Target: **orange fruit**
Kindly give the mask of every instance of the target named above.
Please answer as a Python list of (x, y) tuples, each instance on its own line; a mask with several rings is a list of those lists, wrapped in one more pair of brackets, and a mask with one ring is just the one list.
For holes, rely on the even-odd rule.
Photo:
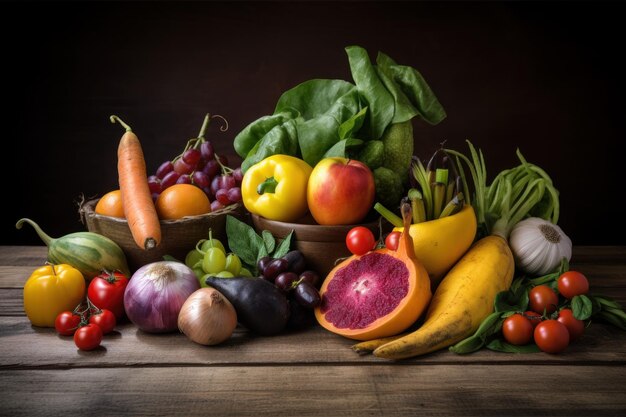
[(121, 193), (119, 189), (108, 192), (103, 196), (102, 196), (96, 205), (95, 212), (98, 214), (112, 217), (125, 218), (122, 201)]
[(210, 201), (204, 192), (199, 188), (190, 184), (175, 184), (162, 191), (156, 201), (156, 209), (160, 219), (168, 220), (179, 219), (188, 216), (192, 216), (210, 213), (211, 209)]

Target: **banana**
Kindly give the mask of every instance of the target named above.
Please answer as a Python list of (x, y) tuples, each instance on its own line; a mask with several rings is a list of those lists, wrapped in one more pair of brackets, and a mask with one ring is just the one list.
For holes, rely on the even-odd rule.
[[(506, 240), (500, 236), (490, 235), (476, 242), (444, 278), (437, 289), (427, 312), (424, 324), (416, 331), (375, 348), (373, 352), (375, 356), (390, 359), (403, 359), (429, 353), (450, 346), (474, 333), (484, 318), (493, 311), (493, 304), (497, 294), (508, 289), (512, 281), (514, 273), (514, 260), (510, 249)], [(366, 347), (376, 347), (377, 341), (371, 341)], [(367, 349), (359, 350), (352, 348), (361, 353), (365, 353)]]

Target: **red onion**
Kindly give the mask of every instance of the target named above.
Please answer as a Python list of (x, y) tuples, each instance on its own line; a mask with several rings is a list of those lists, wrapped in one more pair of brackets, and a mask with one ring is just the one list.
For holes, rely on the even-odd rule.
[(193, 271), (188, 267), (180, 262), (166, 261), (161, 261), (148, 264), (138, 269), (130, 279), (124, 295), (124, 306), (128, 318), (143, 331), (155, 333), (160, 333), (178, 330), (177, 319), (182, 306), (188, 297), (201, 287)]

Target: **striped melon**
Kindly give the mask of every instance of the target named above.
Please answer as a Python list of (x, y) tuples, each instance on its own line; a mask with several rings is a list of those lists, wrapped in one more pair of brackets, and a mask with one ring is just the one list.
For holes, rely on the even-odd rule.
[(24, 221), (34, 227), (38, 235), (48, 247), (48, 261), (54, 264), (66, 263), (79, 270), (84, 276), (87, 281), (100, 274), (103, 270), (112, 271), (118, 270), (130, 278), (130, 273), (125, 256), (119, 245), (107, 237), (91, 232), (80, 232), (72, 233), (56, 239), (49, 236), (32, 220), (23, 217), (16, 224), (16, 228), (21, 229)]

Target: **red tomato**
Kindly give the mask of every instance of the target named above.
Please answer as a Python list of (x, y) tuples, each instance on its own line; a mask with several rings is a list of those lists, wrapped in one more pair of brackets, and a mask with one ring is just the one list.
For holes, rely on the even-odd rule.
[(584, 321), (575, 318), (571, 309), (562, 309), (559, 313), (558, 321), (565, 325), (569, 333), (571, 342), (579, 338), (584, 333), (585, 327)]
[(116, 324), (116, 320), (115, 316), (111, 311), (106, 309), (102, 309), (99, 313), (93, 314), (89, 317), (89, 323), (97, 325), (101, 328), (103, 334), (108, 334), (114, 329)]
[(81, 327), (75, 332), (74, 337), (74, 341), (77, 347), (81, 350), (92, 350), (100, 346), (102, 339), (102, 332), (101, 328), (97, 325), (93, 324), (88, 324)]
[(548, 314), (556, 311), (558, 303), (558, 295), (548, 286), (542, 284), (531, 289), (529, 293), (529, 306), (531, 310), (542, 315), (545, 311)]
[(88, 298), (97, 308), (110, 310), (118, 320), (122, 318), (124, 314), (124, 292), (128, 283), (128, 278), (120, 272), (104, 272), (92, 280), (88, 288)]
[(55, 328), (58, 333), (65, 336), (69, 336), (73, 335), (78, 328), (81, 320), (80, 316), (73, 313), (69, 311), (64, 311), (57, 316), (55, 320)]
[(542, 315), (533, 311), (528, 311), (524, 312), (524, 315), (529, 321), (533, 327), (533, 330), (542, 320)]
[(514, 314), (505, 319), (502, 328), (503, 336), (508, 343), (515, 345), (526, 345), (532, 340), (533, 334), (533, 326), (527, 318), (520, 314)]
[(350, 252), (356, 255), (363, 255), (368, 252), (374, 249), (376, 242), (375, 238), (372, 232), (367, 228), (362, 226), (358, 226), (351, 229), (346, 236), (346, 244)]
[(589, 288), (589, 284), (587, 279), (582, 273), (575, 271), (568, 271), (559, 276), (557, 284), (559, 293), (563, 295), (566, 299), (572, 299), (574, 296), (579, 295), (587, 294)]
[(548, 353), (559, 353), (566, 349), (569, 344), (570, 338), (568, 330), (566, 326), (558, 321), (550, 319), (551, 320), (545, 320), (538, 324), (534, 331), (534, 341), (541, 350)]
[(388, 234), (385, 240), (385, 245), (387, 249), (395, 251), (397, 250), (401, 233), (396, 231), (397, 232), (392, 232)]

